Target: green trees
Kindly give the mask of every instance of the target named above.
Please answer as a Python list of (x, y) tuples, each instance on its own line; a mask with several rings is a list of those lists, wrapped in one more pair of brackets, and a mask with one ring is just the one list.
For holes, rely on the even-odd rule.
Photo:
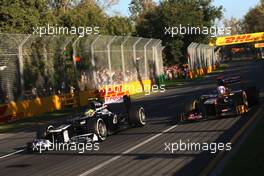
[[(2, 0), (0, 6), (0, 31), (7, 33), (33, 33), (33, 27), (39, 26), (54, 25), (69, 27), (89, 26), (94, 27), (99, 26), (101, 34), (118, 35), (128, 35), (132, 34), (143, 37), (151, 37), (161, 39), (166, 47), (165, 52), (166, 56), (165, 61), (168, 64), (179, 62), (184, 62), (186, 58), (185, 55), (187, 46), (193, 41), (206, 43), (210, 36), (206, 35), (176, 35), (172, 37), (165, 35), (165, 27), (177, 27), (181, 24), (183, 26), (206, 27), (211, 27), (216, 19), (222, 17), (222, 7), (216, 7), (212, 5), (211, 0), (186, 0), (162, 1), (158, 4), (153, 0), (131, 0), (129, 8), (131, 14), (130, 18), (121, 16), (107, 16), (106, 9), (110, 6), (117, 3), (117, 0), (113, 0), (109, 1), (103, 0), (98, 1), (94, 0), (26, 0), (22, 1), (18, 0)], [(250, 14), (248, 18), (248, 24), (252, 22)], [(262, 23), (263, 20), (258, 20), (258, 23)]]
[(29, 33), (32, 29), (33, 26), (36, 26), (40, 24), (43, 18), (46, 14), (44, 13), (48, 11), (46, 4), (44, 0), (23, 0), (25, 1), (17, 0), (1, 0), (0, 7), (0, 31), (2, 32), (17, 33), (23, 32), (24, 33)]
[(70, 26), (79, 27), (84, 27), (88, 26), (93, 27), (99, 26), (101, 34), (119, 35), (130, 34), (132, 31), (132, 24), (127, 17), (117, 16), (111, 17), (106, 14), (105, 9), (117, 2), (112, 0), (111, 2), (107, 1), (85, 0), (17, 0), (1, 0), (0, 5), (0, 31), (6, 33), (33, 33), (33, 27), (41, 26), (54, 25), (65, 27), (72, 27)]
[(244, 27), (246, 32), (263, 32), (264, 30), (264, 0), (261, 0), (261, 3), (255, 7), (251, 9), (250, 10), (245, 16), (244, 21)]
[(86, 1), (81, 3), (75, 7), (67, 10), (68, 11), (62, 12), (61, 11), (57, 12), (58, 16), (57, 17), (57, 22), (59, 26), (72, 27), (70, 26), (79, 27), (79, 26), (83, 27), (87, 26), (92, 27), (99, 26), (101, 30), (102, 28), (103, 33), (105, 32), (104, 28), (107, 21), (106, 15), (105, 14), (101, 8), (95, 3), (91, 3), (88, 1)]
[(161, 39), (166, 47), (165, 50), (165, 64), (171, 64), (179, 62), (186, 62), (186, 57), (185, 55), (187, 46), (193, 41), (196, 42), (208, 42), (210, 35), (183, 35), (179, 34), (172, 37), (168, 35), (165, 35), (165, 28), (174, 27), (184, 26), (205, 27), (210, 27), (214, 25), (214, 21), (218, 18), (222, 18), (222, 7), (216, 7), (212, 5), (211, 0), (202, 0), (198, 1), (194, 0), (177, 0), (173, 1), (163, 1), (157, 6), (149, 9), (143, 13), (138, 14), (139, 16), (136, 22), (136, 27), (137, 35), (145, 37), (151, 37)]
[(120, 16), (114, 16), (109, 18), (108, 17), (108, 21), (106, 29), (108, 34), (115, 35), (131, 35), (132, 31), (133, 31), (133, 27), (131, 22), (129, 18)]
[(131, 0), (130, 4), (129, 5), (129, 10), (131, 14), (131, 19), (135, 21), (138, 20), (138, 19), (141, 15), (145, 13), (151, 9), (154, 9), (152, 8), (156, 7), (156, 3), (152, 0)]

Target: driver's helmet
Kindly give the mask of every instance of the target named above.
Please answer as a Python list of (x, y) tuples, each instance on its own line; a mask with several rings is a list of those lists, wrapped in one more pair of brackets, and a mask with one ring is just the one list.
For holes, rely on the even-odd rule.
[(92, 109), (96, 110), (98, 108), (102, 107), (102, 103), (99, 101), (93, 101), (89, 103), (89, 108)]
[(85, 113), (85, 115), (89, 117), (93, 117), (95, 114), (95, 110), (93, 109), (88, 109)]
[(218, 86), (217, 89), (218, 94), (221, 95), (225, 95), (226, 94), (226, 90), (225, 86)]

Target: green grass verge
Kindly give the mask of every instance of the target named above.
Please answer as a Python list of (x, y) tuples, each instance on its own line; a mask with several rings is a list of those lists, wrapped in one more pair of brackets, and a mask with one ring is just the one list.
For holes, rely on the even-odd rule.
[(228, 64), (227, 64), (220, 64), (220, 66), (215, 70), (218, 71), (224, 70), (230, 67), (229, 66)]
[(205, 77), (209, 75), (216, 74), (214, 73), (222, 72), (229, 68), (229, 65), (227, 64), (221, 64), (215, 71), (206, 75), (197, 77), (193, 79), (181, 79), (169, 80), (165, 81), (165, 83), (163, 84), (165, 84), (167, 88), (171, 88), (186, 84), (187, 83), (198, 80), (200, 80)]
[(241, 176), (258, 175), (263, 175), (264, 161), (264, 127), (264, 119), (261, 119), (254, 130), (252, 132), (246, 139), (239, 150), (234, 156), (234, 157), (227, 161), (226, 165), (221, 175), (222, 176), (232, 176), (237, 175)]
[(169, 80), (165, 81), (166, 88), (175, 87), (180, 86), (193, 81), (202, 79), (202, 77), (197, 77), (193, 79), (181, 79)]
[(149, 92), (143, 92), (145, 91), (138, 93), (137, 93), (130, 96), (132, 99), (138, 99), (143, 97), (147, 95), (145, 94), (149, 94)]

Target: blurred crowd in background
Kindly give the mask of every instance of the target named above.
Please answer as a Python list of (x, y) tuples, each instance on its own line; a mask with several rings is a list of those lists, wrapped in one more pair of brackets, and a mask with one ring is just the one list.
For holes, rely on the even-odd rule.
[(177, 65), (176, 64), (168, 67), (164, 67), (164, 71), (165, 77), (166, 80), (181, 79), (187, 79), (188, 77), (189, 70), (188, 65), (189, 64)]
[(96, 73), (96, 77), (97, 85), (101, 86), (105, 85), (114, 84), (121, 84), (125, 82), (134, 81), (132, 80), (137, 80), (137, 75), (131, 70), (127, 70), (125, 74), (125, 78), (124, 80), (123, 72), (119, 70), (112, 70), (110, 73), (109, 69), (103, 68), (101, 69), (99, 69)]

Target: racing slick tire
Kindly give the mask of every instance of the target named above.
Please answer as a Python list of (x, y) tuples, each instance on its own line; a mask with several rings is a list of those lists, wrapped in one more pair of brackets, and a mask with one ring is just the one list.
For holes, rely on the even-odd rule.
[(249, 108), (250, 107), (251, 107), (258, 104), (259, 102), (259, 92), (255, 86), (251, 86), (253, 87), (247, 87), (246, 89), (246, 93), (248, 101)]
[(200, 107), (200, 103), (198, 99), (193, 99), (191, 100), (187, 103), (185, 105), (185, 112), (195, 111), (193, 110), (198, 111), (199, 111)]
[(146, 125), (146, 116), (145, 111), (143, 107), (137, 107), (131, 106), (129, 109), (128, 116), (129, 124), (133, 126), (134, 124), (137, 127), (141, 127)]
[(182, 113), (180, 116), (180, 122), (181, 122), (183, 123), (189, 121), (187, 120), (187, 116), (186, 114), (193, 111), (197, 111), (199, 108), (198, 109), (199, 105), (199, 101), (198, 100), (194, 98), (194, 99), (189, 100), (185, 105), (185, 113)]
[(237, 115), (241, 115), (247, 113), (248, 111), (248, 107), (249, 107), (247, 95), (245, 91), (241, 91), (243, 92), (235, 93), (237, 94), (233, 95), (233, 99), (237, 114)]
[[(53, 125), (45, 125), (43, 126), (39, 126), (36, 132), (36, 139), (46, 139), (49, 133), (48, 131), (55, 128), (54, 127)], [(33, 148), (33, 143), (31, 142), (27, 142), (26, 146), (26, 150), (24, 150), (28, 153), (32, 153), (36, 151), (33, 150), (34, 146)]]
[(33, 143), (31, 142), (27, 142), (26, 147), (26, 152), (29, 153), (33, 153)]
[(54, 126), (52, 125), (48, 125), (50, 126), (44, 125), (46, 126), (42, 126), (38, 127), (36, 134), (36, 139), (43, 139), (47, 136), (48, 132), (48, 130), (54, 129)]
[(188, 119), (189, 113), (194, 113), (201, 114), (204, 119), (205, 117), (205, 109), (201, 102), (197, 99), (191, 99), (190, 101), (185, 104), (185, 113), (182, 113), (180, 116), (180, 120), (181, 122), (185, 122), (189, 121)]
[(127, 110), (130, 108), (131, 104), (131, 100), (130, 96), (126, 95), (124, 95), (123, 98), (124, 103)]
[(93, 133), (97, 135), (99, 140), (100, 141), (105, 141), (107, 137), (108, 133), (108, 131), (105, 123), (103, 119), (101, 118), (92, 118), (88, 120), (87, 125), (87, 129), (89, 133)]

